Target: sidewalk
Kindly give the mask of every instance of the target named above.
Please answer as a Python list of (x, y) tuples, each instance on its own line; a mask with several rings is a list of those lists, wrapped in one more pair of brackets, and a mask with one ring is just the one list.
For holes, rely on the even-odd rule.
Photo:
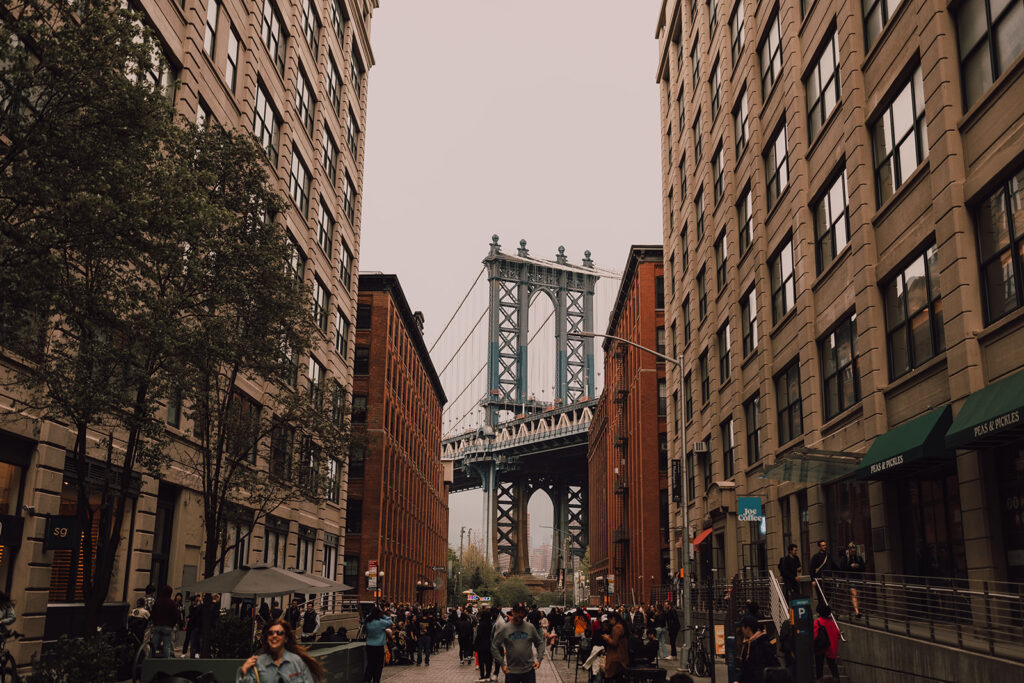
[[(479, 677), (479, 669), (474, 666), (459, 665), (457, 645), (450, 650), (446, 651), (442, 649), (440, 653), (432, 656), (430, 666), (400, 665), (386, 666), (383, 671), (382, 681), (397, 683), (417, 683), (421, 681), (431, 683), (475, 683)], [(537, 671), (536, 683), (560, 683), (561, 681), (550, 658), (546, 657)], [(498, 673), (499, 682), (504, 680), (504, 674)]]
[[(553, 662), (555, 670), (563, 683), (588, 683), (587, 670), (580, 668), (577, 673), (575, 668), (576, 660), (573, 656), (567, 662), (563, 657), (563, 653), (559, 649)], [(716, 683), (729, 683), (727, 667), (722, 658), (718, 656), (716, 663)], [(680, 671), (677, 659), (659, 660), (659, 667), (666, 670), (666, 681), (674, 674)], [(699, 677), (691, 675), (694, 681), (709, 681), (710, 677)]]

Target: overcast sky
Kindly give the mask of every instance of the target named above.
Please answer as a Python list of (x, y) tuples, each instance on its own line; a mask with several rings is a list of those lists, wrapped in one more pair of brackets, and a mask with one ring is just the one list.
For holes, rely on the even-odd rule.
[[(571, 263), (579, 263), (588, 248), (597, 266), (622, 271), (630, 244), (661, 243), (659, 105), (656, 28), (660, 0), (383, 0), (373, 16), (371, 42), (376, 61), (369, 78), (360, 270), (397, 273), (412, 308), (425, 312), (427, 343), (437, 337), (481, 267), (492, 234), (498, 234), (506, 252), (526, 238), (532, 255), (551, 259), (562, 244)], [(482, 525), (482, 497), (478, 490), (450, 497), (450, 543), (458, 548), (460, 526), (472, 527), (475, 540)], [(536, 547), (541, 525), (551, 525), (551, 507), (542, 494), (530, 501), (531, 546)], [(445, 376), (449, 397), (461, 390)], [(438, 369), (448, 360), (435, 352), (433, 360)], [(596, 329), (602, 332), (606, 320), (598, 319)]]

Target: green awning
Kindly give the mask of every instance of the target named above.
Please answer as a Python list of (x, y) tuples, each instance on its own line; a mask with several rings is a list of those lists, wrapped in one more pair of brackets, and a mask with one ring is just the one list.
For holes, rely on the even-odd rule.
[(1024, 439), (1024, 370), (991, 384), (969, 396), (946, 434), (946, 443), (949, 448), (966, 448), (974, 446), (986, 446)]
[(876, 437), (857, 470), (857, 478), (877, 480), (902, 477), (934, 465), (939, 462), (952, 459), (955, 454), (945, 446), (945, 433), (952, 421), (951, 406), (945, 405)]

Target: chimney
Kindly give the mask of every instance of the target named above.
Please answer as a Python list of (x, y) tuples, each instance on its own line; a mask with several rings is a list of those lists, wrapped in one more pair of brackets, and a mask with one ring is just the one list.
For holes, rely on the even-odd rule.
[(412, 314), (419, 332), (422, 335), (424, 328), (425, 317), (421, 311), (416, 311)]

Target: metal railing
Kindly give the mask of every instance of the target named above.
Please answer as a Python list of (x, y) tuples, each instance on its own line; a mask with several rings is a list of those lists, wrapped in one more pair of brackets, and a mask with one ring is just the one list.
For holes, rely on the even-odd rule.
[[(948, 645), (967, 650), (1024, 662), (1024, 584), (993, 581), (885, 574), (863, 574), (855, 576), (832, 575), (823, 578), (820, 583), (834, 613), (856, 625)], [(858, 610), (861, 617), (853, 616)]]

